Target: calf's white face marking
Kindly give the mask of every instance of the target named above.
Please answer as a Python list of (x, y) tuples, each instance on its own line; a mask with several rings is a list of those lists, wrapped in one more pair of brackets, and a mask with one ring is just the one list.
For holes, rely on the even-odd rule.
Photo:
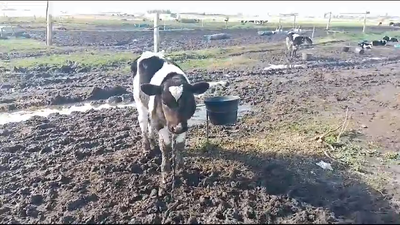
[[(164, 63), (162, 68), (158, 71), (156, 73), (151, 80), (150, 84), (157, 85), (159, 86), (167, 75), (172, 72), (177, 72), (175, 73), (182, 74), (188, 81), (188, 79), (185, 74), (181, 69), (174, 65), (169, 63)], [(148, 108), (149, 106), (149, 112), (152, 114), (155, 109), (155, 97), (153, 94), (150, 98)]]
[(183, 85), (179, 85), (181, 86), (173, 86), (169, 87), (169, 90), (171, 94), (175, 99), (177, 102), (182, 95), (183, 91)]

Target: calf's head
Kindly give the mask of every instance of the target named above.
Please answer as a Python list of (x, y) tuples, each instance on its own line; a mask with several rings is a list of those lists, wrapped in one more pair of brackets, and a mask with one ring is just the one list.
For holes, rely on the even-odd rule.
[(390, 40), (389, 36), (385, 36), (384, 35), (383, 40), (388, 41)]
[(194, 94), (202, 94), (210, 87), (208, 82), (200, 82), (193, 84), (189, 84), (186, 80), (184, 76), (178, 74), (166, 79), (161, 85), (145, 84), (141, 84), (141, 90), (146, 94), (150, 96), (155, 95), (157, 101), (162, 103), (158, 107), (162, 107), (162, 111), (164, 115), (169, 131), (175, 134), (180, 134), (187, 131), (188, 127), (187, 121), (194, 115), (196, 108), (196, 104)]
[(312, 45), (313, 43), (313, 42), (310, 37), (304, 37), (304, 42), (308, 45)]

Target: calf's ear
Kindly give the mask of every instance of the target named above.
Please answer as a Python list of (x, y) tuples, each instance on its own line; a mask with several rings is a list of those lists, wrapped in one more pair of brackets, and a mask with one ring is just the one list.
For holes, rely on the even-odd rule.
[(196, 83), (190, 86), (191, 90), (193, 94), (201, 94), (208, 90), (210, 86), (208, 82), (199, 82), (197, 83)]
[(150, 84), (146, 83), (147, 84), (142, 84), (140, 87), (141, 89), (145, 94), (150, 96), (155, 95), (161, 95), (162, 89), (160, 86)]

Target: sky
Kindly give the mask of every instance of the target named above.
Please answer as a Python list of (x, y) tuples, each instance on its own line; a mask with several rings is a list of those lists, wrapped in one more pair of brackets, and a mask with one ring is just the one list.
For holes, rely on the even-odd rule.
[[(52, 10), (52, 15), (61, 15), (63, 10), (70, 14), (88, 14), (104, 12), (119, 12), (126, 13), (145, 12), (151, 9), (168, 9), (177, 12), (198, 12), (230, 14), (234, 14), (241, 13), (245, 15), (264, 15), (268, 13), (276, 14), (283, 13), (299, 13), (300, 15), (321, 16), (325, 13), (331, 11), (335, 14), (342, 13), (362, 13), (368, 10), (373, 15), (384, 15), (387, 13), (392, 16), (400, 16), (400, 1), (188, 1), (184, 2), (180, 1), (51, 1)], [(5, 7), (18, 9), (20, 14), (41, 16), (45, 14), (46, 6), (46, 1), (0, 1), (0, 9)], [(15, 14), (17, 12), (7, 12), (7, 15)], [(29, 9), (30, 11), (23, 12), (22, 9)]]

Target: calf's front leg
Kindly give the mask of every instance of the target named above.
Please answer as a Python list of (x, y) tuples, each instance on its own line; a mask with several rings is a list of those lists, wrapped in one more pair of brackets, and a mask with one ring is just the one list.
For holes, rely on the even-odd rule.
[(173, 147), (174, 148), (173, 150), (175, 153), (175, 159), (176, 167), (178, 170), (183, 168), (183, 163), (182, 152), (184, 151), (186, 138), (186, 132), (183, 133), (178, 135), (175, 135), (174, 137), (175, 143)]
[(148, 131), (149, 145), (151, 149), (154, 149), (156, 146), (156, 139), (154, 133), (154, 129), (152, 125), (151, 126), (151, 122), (150, 125), (148, 127)]
[(171, 145), (171, 140), (169, 132), (167, 127), (164, 127), (158, 131), (159, 135), (159, 144), (160, 150), (162, 154), (161, 171), (161, 182), (163, 186), (166, 182), (166, 178), (171, 169), (170, 159), (172, 150)]

